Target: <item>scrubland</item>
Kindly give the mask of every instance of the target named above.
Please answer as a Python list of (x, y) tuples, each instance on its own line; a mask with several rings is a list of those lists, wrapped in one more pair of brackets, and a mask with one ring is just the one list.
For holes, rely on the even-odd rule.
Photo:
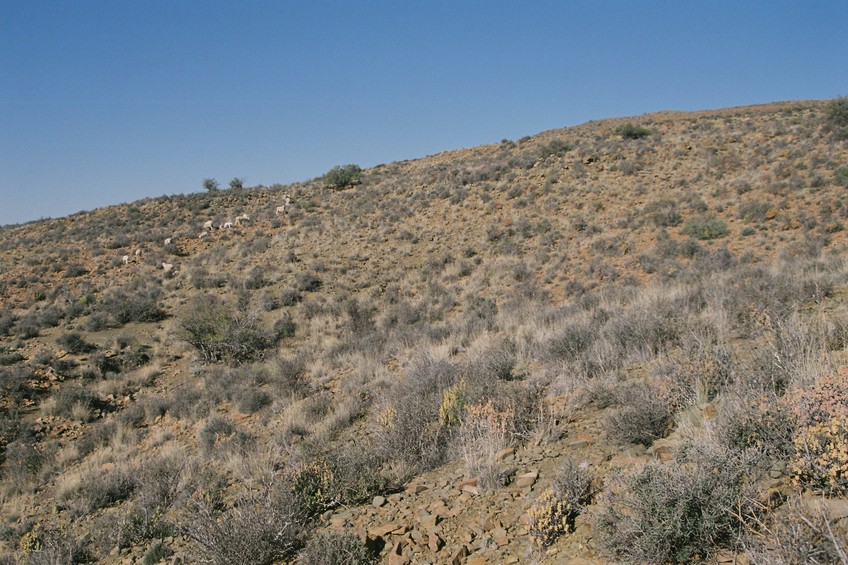
[[(0, 229), (0, 563), (606, 563), (848, 563), (848, 268), (844, 222), (848, 220), (848, 123), (843, 100), (783, 103), (691, 113), (670, 112), (598, 121), (489, 145), (358, 170), (350, 183), (337, 181), (348, 168), (336, 167), (333, 178), (151, 199)], [(198, 238), (207, 220), (218, 226), (245, 213), (251, 220)], [(288, 213), (276, 213), (286, 194), (292, 198)]]

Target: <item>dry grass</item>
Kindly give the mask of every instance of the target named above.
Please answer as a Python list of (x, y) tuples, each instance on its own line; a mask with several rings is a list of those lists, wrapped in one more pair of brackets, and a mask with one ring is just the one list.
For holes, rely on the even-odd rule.
[[(784, 398), (814, 388), (848, 361), (844, 203), (841, 171), (848, 159), (845, 143), (826, 133), (826, 103), (792, 103), (700, 113), (660, 113), (633, 121), (651, 135), (621, 138), (625, 119), (599, 121), (531, 137), (367, 169), (359, 186), (333, 191), (316, 182), (154, 199), (1, 230), (0, 237), (0, 402), (4, 516), (30, 516), (28, 524), (9, 525), (1, 541), (10, 551), (34, 525), (78, 515), (72, 533), (115, 541), (101, 531), (113, 512), (132, 523), (139, 497), (72, 505), (89, 480), (143, 468), (174, 449), (189, 462), (179, 477), (187, 486), (160, 517), (171, 526), (192, 513), (203, 525), (191, 532), (199, 547), (176, 540), (168, 546), (184, 558), (200, 551), (213, 561), (232, 557), (216, 545), (214, 522), (232, 516), (234, 527), (221, 540), (269, 533), (250, 519), (278, 517), (279, 492), (259, 500), (268, 472), (247, 468), (252, 459), (275, 449), (293, 461), (351, 461), (350, 449), (362, 454), (355, 467), (405, 480), (457, 459), (486, 486), (497, 486), (501, 470), (495, 454), (506, 446), (558, 446), (576, 433), (593, 437), (586, 456), (606, 463), (617, 452), (638, 453), (666, 434), (679, 459), (683, 443), (708, 443), (737, 454), (756, 452), (778, 468), (792, 457), (794, 430)], [(256, 350), (221, 354), (232, 366), (206, 364), (179, 335), (198, 305), (214, 302), (250, 315)], [(605, 490), (629, 504), (641, 504), (605, 463), (594, 470)], [(124, 540), (133, 559), (140, 560), (159, 522), (150, 520)], [(220, 223), (242, 213), (252, 216), (249, 225), (196, 238), (205, 219)], [(56, 340), (76, 332), (97, 351), (61, 351)], [(253, 545), (258, 557), (290, 553), (302, 540), (289, 546)], [(101, 542), (90, 544), (95, 558), (111, 564), (119, 559)], [(359, 485), (347, 477), (359, 501), (387, 486)], [(294, 198), (285, 218), (273, 213), (286, 192)], [(669, 474), (697, 481), (679, 461)], [(211, 496), (220, 481), (221, 499), (192, 499), (192, 492)], [(712, 554), (707, 542), (680, 556)], [(142, 256), (125, 266), (119, 258), (138, 248)], [(162, 276), (162, 261), (176, 264), (176, 275)], [(269, 340), (278, 319), (288, 322), (285, 331)], [(646, 562), (659, 559), (640, 538)], [(243, 478), (258, 488), (250, 492), (235, 487)], [(597, 558), (585, 544), (580, 557)], [(233, 343), (252, 343), (242, 334)]]

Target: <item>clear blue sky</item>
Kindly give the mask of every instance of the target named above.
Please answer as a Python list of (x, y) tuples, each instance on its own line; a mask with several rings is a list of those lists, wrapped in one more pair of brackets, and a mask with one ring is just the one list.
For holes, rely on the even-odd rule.
[(224, 185), (238, 175), (250, 186), (314, 178), (336, 164), (353, 163), (367, 166), (498, 141), (601, 118), (636, 115), (666, 109), (695, 110), (784, 100), (831, 98), (848, 94), (848, 1), (527, 1), (377, 1), (1, 0), (0, 5), (0, 225), (56, 216), (149, 196), (202, 191), (202, 178), (215, 177)]

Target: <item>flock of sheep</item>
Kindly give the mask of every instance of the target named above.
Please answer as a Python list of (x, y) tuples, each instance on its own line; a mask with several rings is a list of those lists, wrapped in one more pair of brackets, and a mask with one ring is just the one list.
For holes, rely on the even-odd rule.
[[(250, 222), (251, 218), (248, 214), (244, 213), (236, 217), (234, 221), (226, 221), (218, 225), (219, 230), (229, 229)], [(275, 215), (288, 214), (292, 204), (291, 196), (286, 193), (283, 197), (284, 201), (283, 205), (276, 207), (275, 211)], [(204, 223), (202, 227), (203, 231), (198, 235), (198, 239), (203, 239), (209, 236), (210, 232), (215, 231), (214, 221), (210, 220)], [(174, 267), (172, 263), (162, 262), (162, 268), (166, 274), (171, 273)], [(131, 255), (125, 255), (121, 258), (123, 265), (128, 265), (131, 259)], [(142, 254), (142, 249), (136, 249), (133, 255), (137, 262)], [(163, 242), (165, 246), (173, 244), (173, 237), (167, 237)]]

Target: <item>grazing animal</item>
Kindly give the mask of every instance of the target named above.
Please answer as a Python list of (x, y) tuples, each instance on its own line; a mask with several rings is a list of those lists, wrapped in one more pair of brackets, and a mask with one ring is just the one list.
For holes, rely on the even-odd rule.
[(164, 245), (170, 245), (172, 242), (172, 238), (169, 237), (164, 240)]
[(228, 229), (233, 227), (233, 223), (228, 221), (222, 224), (221, 223), (220, 229)]
[(121, 258), (124, 265), (128, 265), (129, 261), (129, 255), (125, 255)]
[(282, 206), (278, 206), (275, 212), (277, 215), (282, 214), (288, 214), (289, 209), (291, 206), (291, 198), (289, 194), (283, 195), (284, 203)]
[(134, 254), (136, 258), (140, 257), (142, 253), (142, 250), (140, 249), (136, 249), (138, 250), (135, 250)]
[(203, 229), (206, 230), (212, 230), (214, 225), (211, 219), (210, 221), (206, 221), (203, 225)]
[(208, 237), (208, 232), (204, 231), (198, 237), (198, 239), (202, 239)]
[(163, 269), (166, 274), (171, 272), (174, 266), (173, 264), (163, 262), (162, 265)]
[(238, 216), (235, 218), (235, 225), (241, 225), (242, 222), (246, 222), (250, 220), (250, 218), (247, 214), (243, 214)]

